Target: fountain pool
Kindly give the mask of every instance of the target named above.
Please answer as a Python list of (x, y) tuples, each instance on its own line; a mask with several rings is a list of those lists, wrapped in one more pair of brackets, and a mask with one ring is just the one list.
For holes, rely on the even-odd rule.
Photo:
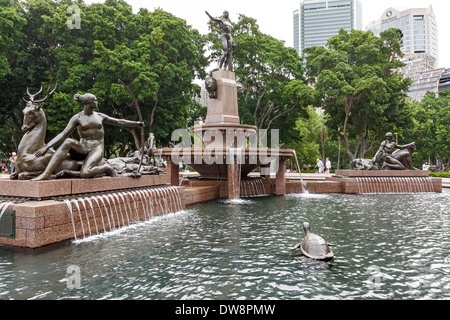
[[(382, 195), (303, 194), (247, 198), (236, 203), (224, 199), (190, 206), (179, 212), (168, 214), (115, 231), (89, 237), (85, 239), (57, 244), (32, 250), (0, 246), (0, 299), (96, 299), (211, 300), (264, 299), (296, 300), (301, 299), (450, 299), (450, 194), (446, 191), (440, 194)], [(335, 260), (329, 263), (312, 261), (289, 249), (304, 237), (302, 225), (305, 220), (311, 224), (311, 231), (320, 235), (334, 245)]]

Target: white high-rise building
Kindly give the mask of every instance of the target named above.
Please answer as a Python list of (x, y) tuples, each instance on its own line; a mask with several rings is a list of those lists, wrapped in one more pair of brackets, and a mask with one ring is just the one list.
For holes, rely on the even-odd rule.
[(390, 28), (396, 28), (401, 30), (403, 34), (403, 42), (402, 51), (405, 55), (401, 60), (406, 65), (401, 71), (404, 76), (412, 79), (413, 83), (409, 89), (408, 96), (414, 100), (421, 101), (423, 97), (428, 91), (437, 92), (438, 90), (440, 77), (444, 69), (436, 69), (438, 65), (438, 34), (436, 18), (431, 5), (427, 8), (414, 8), (401, 10), (393, 8), (387, 8), (378, 20), (373, 21), (366, 26), (366, 31), (372, 31), (376, 36), (380, 36), (380, 33)]
[(301, 56), (303, 49), (314, 46), (325, 46), (329, 38), (337, 35), (339, 30), (343, 29), (350, 33), (353, 29), (358, 30), (362, 30), (362, 6), (360, 0), (303, 0), (300, 4), (300, 8), (293, 12), (294, 32), (294, 47)]
[(199, 84), (201, 88), (201, 92), (200, 96), (195, 96), (194, 98), (196, 102), (202, 105), (207, 107), (208, 106), (209, 94), (205, 87), (205, 83), (203, 82), (202, 82)]
[(406, 55), (413, 54), (425, 54), (434, 58), (437, 61), (433, 68), (437, 67), (438, 55), (438, 34), (436, 18), (431, 5), (427, 8), (415, 8), (402, 10), (393, 8), (387, 8), (378, 20), (373, 21), (366, 26), (367, 31), (372, 31), (376, 36), (380, 36), (381, 32), (391, 28), (399, 28), (403, 33), (403, 43), (402, 50)]

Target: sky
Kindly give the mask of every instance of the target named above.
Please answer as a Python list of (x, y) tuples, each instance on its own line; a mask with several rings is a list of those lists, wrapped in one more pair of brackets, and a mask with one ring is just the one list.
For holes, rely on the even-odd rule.
[[(205, 10), (215, 17), (221, 16), (224, 10), (229, 11), (231, 21), (237, 22), (239, 13), (256, 19), (261, 31), (285, 42), (287, 46), (293, 46), (293, 11), (299, 8), (301, 0), (230, 0), (222, 1), (200, 0), (126, 0), (133, 8), (134, 13), (141, 8), (146, 8), (152, 11), (156, 8), (160, 8), (174, 15), (187, 21), (187, 24), (198, 30), (201, 34), (207, 34), (208, 19)], [(362, 4), (363, 18), (363, 29), (365, 30), (366, 25), (373, 20), (379, 19), (385, 10), (390, 7), (399, 8), (426, 8), (432, 4), (436, 17), (438, 26), (439, 54), (438, 67), (450, 67), (450, 39), (447, 34), (450, 29), (450, 1), (446, 0), (360, 0)], [(86, 3), (99, 2), (105, 2), (102, 0), (85, 0)]]

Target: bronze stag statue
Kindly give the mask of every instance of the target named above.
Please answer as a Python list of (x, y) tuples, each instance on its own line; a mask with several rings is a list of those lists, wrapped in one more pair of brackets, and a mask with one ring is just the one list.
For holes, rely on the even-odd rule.
[[(27, 106), (22, 110), (24, 117), (22, 128), (23, 136), (19, 144), (17, 152), (17, 170), (15, 174), (11, 175), (11, 180), (28, 180), (37, 177), (44, 171), (55, 151), (52, 148), (45, 156), (41, 157), (36, 156), (36, 152), (41, 148), (45, 146), (45, 141), (47, 126), (47, 121), (45, 113), (43, 110), (44, 103), (51, 97), (56, 90), (57, 86), (51, 91), (49, 86), (46, 96), (43, 99), (35, 100), (36, 96), (42, 93), (42, 85), (40, 89), (36, 94), (30, 94), (28, 87), (27, 92), (30, 100), (24, 100)], [(55, 170), (56, 173), (66, 169), (73, 170), (78, 170), (81, 166), (80, 162), (74, 161), (67, 157)]]

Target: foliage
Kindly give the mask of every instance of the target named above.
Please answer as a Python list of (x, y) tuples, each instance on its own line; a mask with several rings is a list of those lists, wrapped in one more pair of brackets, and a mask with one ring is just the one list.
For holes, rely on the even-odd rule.
[[(405, 103), (405, 93), (410, 83), (410, 79), (405, 79), (397, 71), (403, 64), (398, 60), (402, 56), (401, 47), (402, 32), (397, 29), (390, 29), (382, 33), (380, 37), (374, 36), (372, 32), (366, 32), (354, 30), (349, 34), (341, 28), (338, 35), (328, 40), (327, 48), (319, 47), (305, 48), (307, 73), (310, 83), (314, 85), (317, 92), (317, 106), (321, 105), (330, 116), (326, 121), (327, 126), (335, 136), (341, 138), (350, 159), (358, 157), (364, 158), (367, 152), (371, 151), (376, 143), (376, 139), (380, 134), (384, 135), (386, 130), (392, 130), (393, 127), (407, 124), (409, 119), (404, 107)], [(356, 141), (353, 147), (351, 141)]]
[(450, 92), (444, 91), (438, 96), (434, 93), (429, 92), (420, 103), (411, 103), (410, 106), (413, 110), (413, 125), (408, 127), (405, 131), (405, 136), (410, 139), (416, 142), (417, 148), (417, 152), (414, 157), (415, 164), (418, 166), (425, 161), (428, 161), (429, 156), (435, 156), (440, 164), (444, 164), (446, 168), (450, 168)]
[(294, 129), (297, 136), (297, 139), (287, 144), (286, 147), (295, 150), (300, 167), (303, 168), (303, 164), (306, 165), (315, 164), (316, 160), (319, 155), (319, 149), (320, 131), (324, 120), (317, 114), (312, 106), (309, 106), (307, 110), (307, 117), (299, 117), (296, 122), (296, 125)]
[(17, 101), (23, 96), (15, 89), (23, 84), (23, 76), (26, 70), (22, 69), (16, 70), (15, 65), (20, 64), (23, 59), (22, 55), (18, 52), (20, 47), (22, 47), (25, 41), (24, 30), (26, 27), (27, 22), (24, 16), (24, 11), (21, 4), (18, 0), (0, 0), (0, 120), (2, 124), (0, 128), (0, 150), (9, 153), (16, 149), (20, 132), (20, 128), (15, 125), (21, 119), (21, 110), (17, 106)]
[[(15, 142), (20, 140), (21, 110), (24, 105), (20, 102), (27, 88), (36, 93), (42, 84), (45, 88), (58, 84), (58, 89), (44, 107), (48, 120), (48, 130), (47, 141), (63, 130), (72, 115), (81, 110), (81, 106), (73, 100), (74, 93), (90, 92), (98, 97), (100, 111), (112, 116), (136, 120), (142, 116), (147, 126), (146, 132), (153, 131), (159, 144), (167, 146), (172, 130), (186, 127), (189, 117), (203, 111), (197, 107), (197, 111), (191, 112), (193, 94), (199, 91), (199, 87), (191, 82), (197, 77), (204, 78), (204, 67), (208, 64), (204, 54), (204, 37), (187, 25), (185, 21), (159, 9), (152, 12), (142, 9), (135, 15), (130, 5), (122, 0), (107, 0), (103, 3), (86, 4), (81, 0), (77, 1), (61, 0), (56, 1), (40, 0), (12, 1), (0, 0), (0, 29), (1, 33), (0, 46), (2, 53), (0, 60), (0, 99), (1, 120), (5, 124), (0, 132), (0, 141), (8, 145), (13, 132)], [(105, 144), (107, 156), (112, 154), (125, 155), (128, 151), (139, 147), (141, 139), (135, 131), (105, 125)], [(69, 28), (68, 23), (71, 12), (68, 7), (75, 4), (80, 10), (80, 28)], [(14, 145), (7, 149), (3, 149), (13, 151)], [(6, 58), (9, 65), (3, 65)]]
[[(233, 30), (234, 40), (237, 45), (234, 51), (233, 60), (237, 80), (244, 84), (245, 91), (239, 103), (239, 114), (242, 122), (254, 125), (259, 129), (269, 129), (276, 128), (280, 129), (280, 140), (286, 142), (295, 139), (290, 128), (294, 128), (296, 119), (301, 114), (305, 115), (305, 109), (309, 101), (301, 98), (310, 95), (313, 90), (303, 82), (303, 67), (296, 51), (292, 48), (286, 47), (283, 41), (278, 40), (269, 35), (262, 33), (259, 29), (256, 20), (241, 14), (237, 23), (233, 24)], [(219, 60), (222, 53), (218, 25), (211, 22), (208, 37), (213, 59)]]
[(443, 178), (450, 178), (450, 173), (448, 172), (443, 172), (437, 173), (430, 171), (430, 177)]

